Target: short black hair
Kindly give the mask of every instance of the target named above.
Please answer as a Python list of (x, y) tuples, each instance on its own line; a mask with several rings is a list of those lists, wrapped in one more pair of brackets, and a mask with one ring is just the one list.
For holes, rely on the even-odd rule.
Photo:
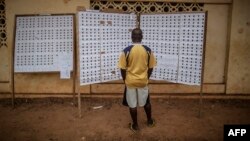
[(132, 35), (131, 33), (132, 40), (134, 43), (137, 42), (141, 42), (143, 37), (143, 33), (141, 29), (140, 28), (136, 28), (132, 30)]

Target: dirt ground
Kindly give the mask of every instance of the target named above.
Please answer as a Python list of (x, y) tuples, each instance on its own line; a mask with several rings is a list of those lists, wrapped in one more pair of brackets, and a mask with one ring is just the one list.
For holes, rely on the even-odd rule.
[[(121, 105), (121, 99), (93, 98), (83, 98), (82, 103), (82, 118), (78, 118), (78, 109), (72, 104), (72, 99), (52, 98), (44, 98), (40, 99), (16, 99), (16, 109), (11, 108), (10, 100), (0, 100), (0, 141), (121, 141), (183, 141), (219, 141), (223, 140), (223, 128), (224, 124), (250, 124), (250, 100), (213, 100), (203, 99), (202, 115), (199, 119), (199, 99), (151, 99), (153, 116), (157, 123), (156, 127), (150, 128), (146, 126), (146, 117), (143, 108), (138, 108), (138, 120), (140, 128), (140, 132), (135, 134), (128, 128), (128, 124), (131, 120), (127, 108)], [(103, 108), (93, 109), (99, 106)]]

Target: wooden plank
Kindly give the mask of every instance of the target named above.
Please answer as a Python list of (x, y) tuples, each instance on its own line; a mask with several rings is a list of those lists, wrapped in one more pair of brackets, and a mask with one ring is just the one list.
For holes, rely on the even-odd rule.
[(10, 81), (0, 81), (0, 83), (10, 83)]
[(92, 84), (91, 87), (91, 93), (114, 93), (112, 94), (117, 93), (123, 93), (124, 89), (124, 84)]
[[(149, 80), (149, 84), (172, 84), (172, 82), (170, 82), (163, 80)], [(122, 80), (117, 80), (113, 81), (105, 82), (102, 84), (124, 84), (124, 81)]]
[(200, 86), (192, 86), (180, 84), (170, 84), (166, 85), (156, 84), (155, 85), (151, 84), (153, 85), (149, 85), (150, 91), (150, 93), (162, 93), (160, 94), (167, 93), (199, 93), (200, 91)]
[[(80, 93), (86, 94), (90, 94), (90, 85), (83, 85), (85, 86), (80, 86), (79, 89)], [(76, 90), (77, 92), (77, 89)]]
[[(250, 95), (244, 94), (215, 94), (211, 95), (209, 94), (205, 94), (203, 97), (203, 99), (222, 99), (239, 100), (237, 99), (246, 100), (250, 100)], [(165, 94), (159, 95), (153, 94), (152, 93), (151, 98), (156, 99), (199, 99), (199, 95), (197, 94)], [(123, 96), (122, 94), (118, 94), (114, 95), (114, 94), (109, 95), (107, 94), (103, 95), (99, 94), (94, 94), (90, 95), (83, 95), (83, 97), (100, 98), (106, 98), (108, 99), (113, 98), (117, 98), (121, 99)]]
[[(150, 91), (150, 93), (157, 94), (176, 94), (181, 93), (183, 94), (200, 93), (200, 86), (194, 86), (179, 84), (151, 84), (149, 85)], [(94, 84), (90, 86), (92, 87), (91, 92), (93, 94), (112, 94), (123, 93), (124, 88), (124, 84)], [(221, 93), (219, 94), (224, 93), (225, 84), (204, 84), (203, 87), (203, 93), (207, 93), (212, 94), (212, 93), (216, 94)]]
[[(204, 94), (203, 97), (203, 99), (228, 99), (235, 100), (239, 99), (246, 100), (250, 100), (250, 94)], [(152, 93), (151, 98), (156, 99), (154, 98), (167, 99), (199, 99), (199, 95), (197, 94), (153, 94)], [(17, 93), (16, 96), (16, 98), (46, 98), (50, 97), (59, 98), (70, 98), (73, 96), (66, 94), (43, 94), (39, 95), (35, 94), (21, 94)], [(87, 94), (83, 94), (82, 97), (101, 98), (105, 98), (109, 99), (114, 98), (118, 98), (120, 99), (124, 96), (121, 94), (93, 94), (91, 95)], [(0, 95), (0, 99), (3, 98), (11, 98), (11, 95), (8, 93), (1, 93)]]

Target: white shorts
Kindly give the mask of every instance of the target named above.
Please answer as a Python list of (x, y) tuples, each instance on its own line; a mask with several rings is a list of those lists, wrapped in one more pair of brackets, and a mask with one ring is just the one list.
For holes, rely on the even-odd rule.
[(147, 101), (149, 91), (148, 93), (148, 86), (147, 86), (143, 88), (128, 88), (127, 86), (126, 98), (128, 105), (130, 108), (134, 108), (138, 106), (137, 105), (141, 106), (141, 107), (145, 105)]

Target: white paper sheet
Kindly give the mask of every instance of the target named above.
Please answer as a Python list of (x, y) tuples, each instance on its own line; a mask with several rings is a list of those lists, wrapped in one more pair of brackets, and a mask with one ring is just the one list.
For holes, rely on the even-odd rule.
[(70, 70), (61, 70), (60, 73), (60, 78), (63, 79), (70, 79)]
[[(171, 82), (188, 84), (193, 85), (200, 85), (201, 71), (202, 68), (201, 64), (202, 60), (204, 27), (205, 25), (205, 13), (186, 13), (184, 14), (170, 14), (148, 15), (142, 15), (140, 25), (143, 32), (143, 43), (152, 49), (155, 54), (158, 64), (152, 75), (152, 79), (161, 80), (166, 80)], [(117, 65), (119, 53), (127, 46), (131, 45), (131, 29), (135, 28), (136, 19), (136, 15), (125, 14), (103, 13), (79, 12), (79, 24), (80, 64), (80, 75), (81, 85), (110, 81), (111, 80), (117, 80), (121, 78)]]
[(166, 80), (171, 82), (187, 84), (192, 85), (200, 85), (201, 79), (202, 62), (203, 50), (204, 28), (205, 24), (205, 13), (186, 13), (184, 14), (168, 14), (142, 15), (140, 25), (144, 35), (143, 43), (151, 48), (155, 53), (158, 64), (153, 73), (151, 78), (157, 80)]
[(69, 60), (70, 68), (66, 70), (73, 71), (73, 15), (63, 15), (61, 16), (23, 16), (17, 17), (16, 24), (15, 52), (15, 72), (42, 72), (61, 71), (60, 64), (58, 67), (58, 55), (66, 53), (70, 54), (70, 58), (66, 58)]
[(78, 12), (79, 20), (79, 34), (80, 32), (79, 38), (80, 52), (79, 57), (80, 55), (80, 85), (84, 85), (96, 83), (105, 82), (113, 80), (117, 80), (121, 78), (119, 69), (117, 67), (117, 63), (119, 55), (123, 48), (124, 48), (131, 44), (131, 34), (130, 29), (135, 28), (136, 22), (136, 14), (126, 14), (106, 13)]

